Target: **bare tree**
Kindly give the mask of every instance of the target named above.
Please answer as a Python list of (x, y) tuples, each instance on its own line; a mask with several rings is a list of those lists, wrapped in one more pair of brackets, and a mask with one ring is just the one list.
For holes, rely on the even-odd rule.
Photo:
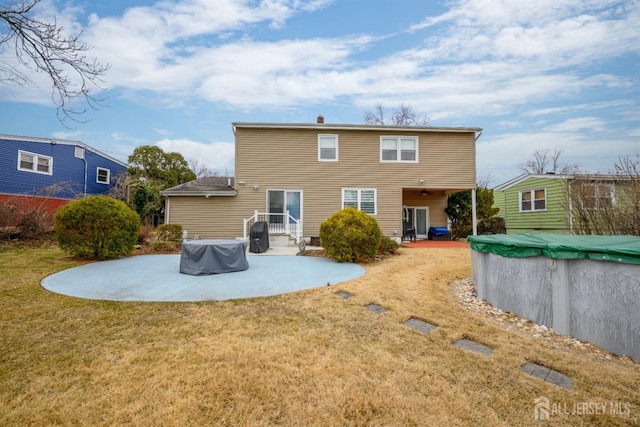
[(110, 67), (109, 65), (101, 65), (95, 58), (89, 59), (84, 55), (93, 48), (79, 39), (82, 34), (68, 36), (55, 18), (49, 21), (34, 18), (34, 9), (43, 0), (5, 0), (0, 3), (0, 47), (6, 45), (15, 53), (9, 58), (0, 58), (0, 82), (22, 86), (33, 83), (29, 75), (33, 72), (44, 72), (49, 76), (52, 86), (52, 100), (57, 106), (57, 117), (63, 124), (67, 118), (78, 122), (77, 115), (85, 112), (86, 108), (76, 109), (73, 104), (76, 99), (81, 98), (93, 109), (99, 108), (103, 99), (94, 97), (90, 92), (92, 87), (102, 90), (102, 78)]
[(404, 104), (400, 104), (399, 109), (392, 111), (388, 116), (385, 109), (381, 104), (376, 104), (374, 111), (365, 111), (364, 118), (365, 123), (375, 125), (413, 126), (427, 126), (431, 120), (427, 115), (423, 116), (420, 116), (415, 113), (411, 107)]
[(544, 174), (548, 173), (557, 174), (569, 174), (577, 172), (578, 166), (574, 164), (563, 163), (559, 160), (564, 150), (558, 149), (554, 149), (553, 153), (549, 149), (545, 150), (538, 149), (533, 154), (533, 158), (525, 162), (518, 165), (519, 168), (522, 172), (534, 174)]
[(620, 158), (615, 167), (615, 174), (606, 175), (582, 174), (575, 174), (568, 183), (567, 200), (566, 207), (570, 215), (571, 227), (573, 234), (616, 235), (640, 235), (640, 162), (626, 158)]
[(197, 159), (191, 159), (187, 162), (189, 163), (189, 168), (193, 171), (197, 178), (212, 176), (218, 176), (218, 173), (213, 171)]

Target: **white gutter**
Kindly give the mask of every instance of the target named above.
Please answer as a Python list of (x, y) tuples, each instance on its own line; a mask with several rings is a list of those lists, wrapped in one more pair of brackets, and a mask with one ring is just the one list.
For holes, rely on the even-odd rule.
[(238, 192), (234, 190), (232, 191), (211, 191), (207, 192), (197, 191), (181, 191), (171, 192), (161, 191), (160, 194), (164, 196), (173, 196), (171, 197), (180, 196), (200, 196), (208, 198), (214, 196), (236, 196)]
[(311, 129), (316, 130), (320, 129), (329, 130), (366, 130), (414, 132), (447, 132), (482, 133), (482, 128), (452, 127), (431, 127), (409, 126), (374, 125), (334, 124), (320, 124), (314, 123), (310, 124), (300, 123), (263, 123), (241, 122), (233, 122), (232, 127), (235, 134), (237, 128), (261, 128), (282, 129), (286, 128), (291, 129)]

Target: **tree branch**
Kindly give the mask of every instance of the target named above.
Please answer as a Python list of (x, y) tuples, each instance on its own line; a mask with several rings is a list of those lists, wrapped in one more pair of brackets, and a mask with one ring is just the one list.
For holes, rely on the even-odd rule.
[(95, 97), (91, 92), (92, 87), (102, 90), (103, 77), (109, 69), (109, 65), (102, 65), (94, 58), (90, 60), (84, 54), (93, 48), (80, 40), (82, 32), (74, 36), (66, 36), (63, 29), (55, 18), (50, 23), (30, 17), (35, 7), (42, 0), (14, 1), (4, 7), (0, 7), (0, 23), (4, 28), (0, 37), (0, 45), (12, 43), (16, 59), (26, 70), (20, 70), (6, 60), (0, 58), (0, 82), (24, 86), (33, 81), (29, 78), (28, 70), (47, 73), (51, 81), (52, 91), (52, 100), (57, 106), (57, 117), (63, 124), (68, 119), (78, 122), (77, 116), (84, 113), (86, 109), (77, 110), (72, 104), (80, 97), (93, 109), (101, 108), (104, 99)]

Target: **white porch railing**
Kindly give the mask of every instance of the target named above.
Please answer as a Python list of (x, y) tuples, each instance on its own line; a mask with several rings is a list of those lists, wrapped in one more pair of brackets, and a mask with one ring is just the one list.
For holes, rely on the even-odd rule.
[(270, 234), (283, 234), (292, 236), (295, 240), (296, 244), (300, 243), (302, 236), (302, 228), (300, 220), (298, 220), (291, 216), (288, 210), (284, 213), (260, 213), (256, 210), (252, 217), (243, 220), (243, 237), (245, 241), (248, 241), (251, 227), (254, 223), (263, 221), (268, 223), (268, 229)]

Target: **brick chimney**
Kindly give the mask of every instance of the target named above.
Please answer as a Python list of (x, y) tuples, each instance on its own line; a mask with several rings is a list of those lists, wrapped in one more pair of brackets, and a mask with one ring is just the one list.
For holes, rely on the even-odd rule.
[(324, 124), (324, 117), (322, 115), (318, 115), (317, 120), (317, 124)]

